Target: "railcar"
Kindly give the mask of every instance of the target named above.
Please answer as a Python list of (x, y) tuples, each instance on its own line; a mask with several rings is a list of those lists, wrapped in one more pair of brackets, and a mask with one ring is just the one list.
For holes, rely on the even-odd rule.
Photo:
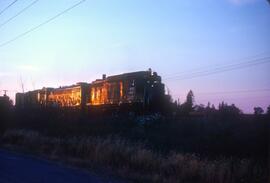
[(152, 105), (162, 99), (164, 95), (164, 85), (161, 81), (161, 77), (156, 74), (156, 72), (152, 73), (150, 69), (149, 71), (143, 71), (128, 73), (112, 76), (106, 77), (104, 74), (102, 79), (99, 79), (91, 83), (90, 90), (90, 97), (87, 104), (88, 106), (113, 105), (138, 104), (140, 104), (145, 107)]
[(127, 73), (107, 77), (104, 74), (101, 79), (98, 79), (90, 83), (78, 83), (74, 85), (56, 88), (43, 88), (39, 90), (30, 91), (25, 93), (16, 93), (16, 106), (21, 107), (37, 106), (69, 108), (73, 107), (88, 108), (88, 109), (100, 107), (108, 107), (133, 106), (138, 106), (142, 108), (155, 108), (161, 105), (165, 95), (164, 86), (161, 80), (161, 77), (156, 72), (152, 72), (150, 69), (147, 71), (143, 71)]
[(62, 87), (51, 90), (48, 96), (48, 100), (47, 101), (49, 106), (60, 107), (82, 107), (86, 105), (86, 101), (88, 97), (89, 91), (89, 84), (87, 83), (77, 83), (77, 84), (69, 86)]

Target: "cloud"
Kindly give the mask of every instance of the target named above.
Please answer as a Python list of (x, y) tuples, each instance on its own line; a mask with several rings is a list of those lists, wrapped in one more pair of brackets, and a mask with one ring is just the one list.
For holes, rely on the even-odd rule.
[(236, 5), (242, 5), (254, 3), (260, 1), (258, 0), (228, 0), (231, 4)]

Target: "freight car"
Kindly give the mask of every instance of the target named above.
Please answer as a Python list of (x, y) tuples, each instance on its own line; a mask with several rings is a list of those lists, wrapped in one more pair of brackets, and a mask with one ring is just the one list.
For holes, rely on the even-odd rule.
[(164, 85), (161, 81), (161, 77), (155, 72), (152, 72), (150, 68), (148, 71), (143, 71), (128, 73), (106, 77), (106, 75), (102, 75), (102, 79), (98, 79), (89, 84), (87, 83), (78, 83), (74, 85), (57, 88), (44, 88), (40, 90), (30, 91), (26, 93), (16, 93), (16, 106), (21, 107), (34, 107), (38, 106), (45, 107), (56, 107), (67, 108), (76, 107), (92, 109), (93, 108), (100, 108), (126, 106), (138, 106), (144, 109), (149, 108), (153, 109), (161, 106), (165, 96)]

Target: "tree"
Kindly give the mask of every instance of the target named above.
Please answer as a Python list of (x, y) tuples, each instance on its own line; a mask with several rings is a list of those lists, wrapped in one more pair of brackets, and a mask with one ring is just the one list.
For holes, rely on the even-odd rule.
[(226, 103), (223, 102), (219, 104), (218, 110), (219, 114), (220, 114), (225, 117), (228, 118), (238, 116), (243, 112), (237, 107), (233, 104), (229, 105)]
[(194, 111), (194, 95), (192, 91), (193, 90), (190, 90), (187, 95), (186, 100), (183, 104), (179, 106), (178, 114), (188, 115), (190, 112)]
[(194, 95), (192, 91), (193, 90), (190, 90), (187, 95), (186, 100), (186, 107), (191, 111), (192, 111), (194, 103)]
[(263, 114), (264, 110), (260, 107), (254, 107), (254, 113), (255, 115), (259, 115)]
[(0, 134), (5, 131), (5, 124), (6, 126), (8, 119), (9, 121), (11, 109), (13, 104), (12, 105), (12, 100), (10, 100), (10, 98), (8, 96), (4, 95), (5, 96), (0, 96), (0, 115), (1, 113), (0, 118)]
[(270, 104), (267, 108), (267, 114), (270, 115)]
[(202, 104), (198, 105), (195, 105), (193, 109), (195, 110), (193, 111), (200, 112), (204, 112), (205, 110), (205, 106)]

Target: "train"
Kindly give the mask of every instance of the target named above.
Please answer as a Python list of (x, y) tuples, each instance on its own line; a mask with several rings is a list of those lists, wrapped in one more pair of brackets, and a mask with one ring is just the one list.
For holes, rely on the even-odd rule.
[(56, 88), (44, 87), (41, 89), (30, 91), (23, 93), (16, 93), (16, 107), (19, 108), (42, 107), (67, 108), (82, 108), (86, 109), (97, 108), (108, 108), (112, 107), (121, 108), (119, 107), (126, 108), (129, 106), (136, 106), (145, 109), (158, 109), (166, 97), (164, 84), (162, 82), (161, 77), (150, 69), (146, 71), (140, 71), (120, 74), (106, 77), (104, 73), (101, 79), (97, 79), (90, 83), (84, 82), (80, 82), (73, 85)]

